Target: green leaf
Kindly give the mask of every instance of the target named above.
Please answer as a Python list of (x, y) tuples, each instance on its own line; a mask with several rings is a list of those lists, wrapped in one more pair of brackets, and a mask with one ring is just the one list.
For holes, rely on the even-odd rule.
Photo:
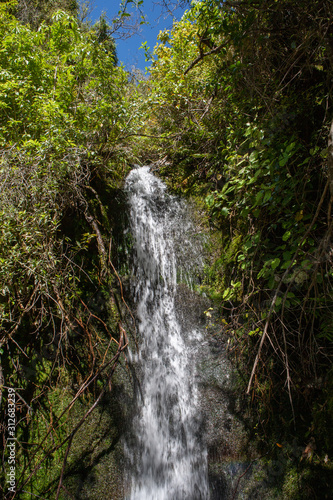
[(289, 229), (288, 231), (286, 231), (282, 237), (283, 242), (284, 241), (287, 241), (290, 237), (292, 233), (291, 232)]
[(266, 191), (266, 192), (263, 199), (263, 203), (265, 203), (271, 198), (272, 194), (270, 190), (268, 191)]
[(262, 335), (262, 333), (260, 329), (261, 328), (257, 328), (254, 330), (252, 330), (248, 332), (248, 335), (251, 336), (258, 335)]
[(275, 302), (275, 306), (278, 307), (280, 306), (282, 302), (282, 298), (281, 297), (277, 297)]
[(254, 151), (250, 154), (249, 159), (250, 163), (253, 163), (251, 164), (255, 163), (258, 158), (258, 152), (256, 151)]
[(289, 157), (288, 155), (284, 155), (282, 159), (279, 162), (279, 166), (283, 167), (284, 166), (285, 166), (288, 161)]
[(254, 206), (258, 206), (257, 205), (261, 204), (264, 194), (264, 191), (262, 190), (258, 192), (255, 198), (255, 201)]
[(215, 198), (214, 195), (210, 194), (206, 197), (205, 201), (206, 205), (210, 208), (214, 205)]

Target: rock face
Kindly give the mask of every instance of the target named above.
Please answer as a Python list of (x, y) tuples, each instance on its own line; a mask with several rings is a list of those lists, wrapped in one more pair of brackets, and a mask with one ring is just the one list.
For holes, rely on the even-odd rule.
[[(237, 374), (228, 358), (227, 339), (221, 332), (221, 328), (214, 323), (214, 318), (207, 318), (206, 312), (211, 305), (207, 299), (190, 290), (185, 284), (177, 285), (175, 304), (179, 323), (185, 330), (194, 325), (200, 332), (199, 342), (192, 342), (190, 349), (197, 366), (196, 377), (199, 388), (200, 410), (200, 424), (198, 432), (208, 451), (208, 469), (209, 497), (201, 500), (224, 500), (266, 498), (282, 498), (278, 495), (274, 497), (274, 481), (267, 482), (267, 472), (257, 461), (248, 469), (254, 453), (248, 440)], [(66, 488), (71, 492), (75, 492), (75, 498), (79, 500), (123, 500), (130, 495), (130, 465), (124, 453), (124, 446), (131, 432), (131, 423), (135, 415), (140, 374), (131, 363), (122, 362), (115, 373), (111, 391), (81, 428), (73, 443), (65, 483)], [(72, 416), (75, 422), (84, 414), (84, 408), (78, 407)], [(131, 308), (135, 316), (135, 303), (130, 303)], [(135, 345), (134, 336), (130, 342)], [(246, 474), (239, 478), (247, 470)]]
[(191, 322), (202, 331), (202, 339), (199, 345), (195, 346), (197, 367), (197, 374), (200, 392), (202, 432), (208, 453), (208, 465), (210, 500), (220, 500), (232, 498), (238, 477), (242, 474), (247, 466), (245, 459), (247, 446), (247, 437), (242, 419), (241, 401), (237, 393), (237, 377), (228, 358), (227, 347), (227, 339), (221, 332), (221, 325), (214, 324), (213, 318), (205, 315), (211, 305), (208, 300), (190, 291), (187, 287), (179, 286), (177, 296), (179, 321)]

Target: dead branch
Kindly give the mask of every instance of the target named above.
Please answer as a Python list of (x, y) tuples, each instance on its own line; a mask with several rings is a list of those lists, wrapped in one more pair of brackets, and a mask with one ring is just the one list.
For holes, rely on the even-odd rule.
[[(8, 389), (14, 390), (16, 397), (22, 401), (24, 405), (28, 408), (28, 412), (31, 413), (33, 412), (32, 408), (25, 400), (17, 391), (17, 390), (11, 387), (10, 387), (3, 385), (2, 384), (2, 388), (9, 390)], [(1, 366), (0, 365), (0, 369), (1, 371)], [(1, 390), (1, 385), (0, 388)], [(1, 379), (0, 381), (1, 383)], [(1, 372), (0, 373), (1, 375)]]
[(2, 366), (1, 361), (1, 357), (0, 360), (0, 406), (1, 408), (2, 396), (2, 392), (3, 388), (5, 388), (4, 384), (5, 380), (4, 379)]
[[(84, 302), (80, 297), (80, 301), (85, 308), (89, 314), (89, 319), (88, 317), (87, 324), (90, 320), (90, 318), (93, 318), (100, 322), (104, 327), (106, 331), (111, 338), (112, 342), (113, 341), (119, 345), (119, 343), (114, 338), (109, 331), (107, 326), (105, 322), (100, 318), (91, 312), (87, 305)], [(75, 317), (75, 321), (82, 327), (82, 322), (80, 319), (76, 318)]]
[(136, 345), (136, 346), (138, 350), (138, 345), (136, 336), (136, 332), (135, 319), (132, 312), (124, 298), (123, 292), (123, 288), (121, 280), (111, 260), (111, 243), (112, 241), (110, 237), (109, 247), (108, 262), (116, 276), (118, 280), (121, 294), (121, 298), (131, 317), (133, 321), (134, 331), (134, 338)]
[(214, 93), (209, 99), (204, 111), (199, 120), (201, 122), (208, 112), (215, 96), (216, 95), (216, 91), (214, 91)]
[(3, 336), (0, 340), (0, 347), (10, 340), (16, 332), (18, 329), (20, 325), (25, 314), (30, 311), (31, 307), (33, 306), (36, 293), (39, 287), (39, 284), (37, 284), (34, 289), (26, 305), (22, 311), (20, 316), (15, 325), (9, 333), (4, 335)]
[(330, 190), (331, 197), (333, 197), (333, 121), (332, 121), (328, 138), (328, 153), (327, 160), (328, 174), (328, 178)]
[(144, 137), (160, 139), (165, 140), (173, 139), (178, 138), (182, 135), (180, 134), (174, 134), (166, 136), (158, 135), (147, 134), (137, 133), (128, 133), (130, 134), (120, 136), (119, 139), (122, 140), (123, 140), (129, 137)]
[(85, 212), (85, 217), (87, 221), (91, 226), (93, 229), (97, 239), (98, 252), (100, 257), (101, 268), (101, 272), (104, 276), (107, 274), (106, 257), (107, 254), (101, 233), (99, 229), (97, 221), (89, 214), (87, 210)]
[(239, 476), (233, 493), (232, 500), (235, 500), (236, 496), (236, 495), (241, 478), (246, 475), (246, 474), (254, 463), (259, 460), (265, 457), (268, 453), (268, 452), (263, 455), (252, 460), (244, 472)]
[(105, 213), (105, 209), (99, 196), (97, 192), (92, 186), (88, 185), (85, 186), (86, 189), (91, 191), (94, 194), (97, 201), (99, 205), (101, 213), (103, 216)]
[(63, 477), (68, 456), (71, 446), (74, 437), (74, 433), (71, 433), (68, 443), (67, 449), (66, 450), (62, 468), (59, 481), (57, 490), (56, 495), (56, 500), (58, 500), (60, 492), (60, 491), (62, 488)]

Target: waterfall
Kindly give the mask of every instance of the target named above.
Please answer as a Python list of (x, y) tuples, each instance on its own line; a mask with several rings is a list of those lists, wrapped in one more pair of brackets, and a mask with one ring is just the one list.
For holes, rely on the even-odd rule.
[(132, 438), (127, 445), (127, 452), (131, 465), (131, 484), (129, 500), (208, 500), (207, 471), (207, 455), (200, 436), (200, 414), (193, 345), (200, 342), (200, 333), (192, 328), (181, 327), (176, 311), (177, 275), (184, 281), (190, 267), (191, 241), (189, 233), (193, 227), (182, 202), (167, 193), (165, 184), (151, 173), (147, 166), (132, 170), (127, 179), (126, 186), (130, 208), (131, 232), (133, 237), (134, 255), (133, 271), (135, 286), (136, 315), (138, 322), (138, 352), (131, 355), (139, 373), (140, 385), (136, 415), (132, 424)]

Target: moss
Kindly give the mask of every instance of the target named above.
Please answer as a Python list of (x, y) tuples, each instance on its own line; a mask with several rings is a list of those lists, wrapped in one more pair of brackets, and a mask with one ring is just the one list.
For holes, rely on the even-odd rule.
[[(66, 487), (76, 499), (85, 500), (101, 500), (107, 498), (118, 500), (123, 499), (123, 469), (124, 465), (123, 448), (121, 437), (124, 431), (123, 422), (123, 414), (116, 397), (111, 394), (105, 397), (101, 404), (87, 420), (80, 429), (74, 439), (65, 474), (64, 483)], [(79, 405), (71, 416), (73, 423), (77, 422), (84, 414), (87, 409), (87, 405)]]
[(284, 497), (292, 500), (296, 500), (300, 499), (300, 490), (299, 473), (296, 467), (292, 467), (288, 469), (285, 475), (282, 490)]

